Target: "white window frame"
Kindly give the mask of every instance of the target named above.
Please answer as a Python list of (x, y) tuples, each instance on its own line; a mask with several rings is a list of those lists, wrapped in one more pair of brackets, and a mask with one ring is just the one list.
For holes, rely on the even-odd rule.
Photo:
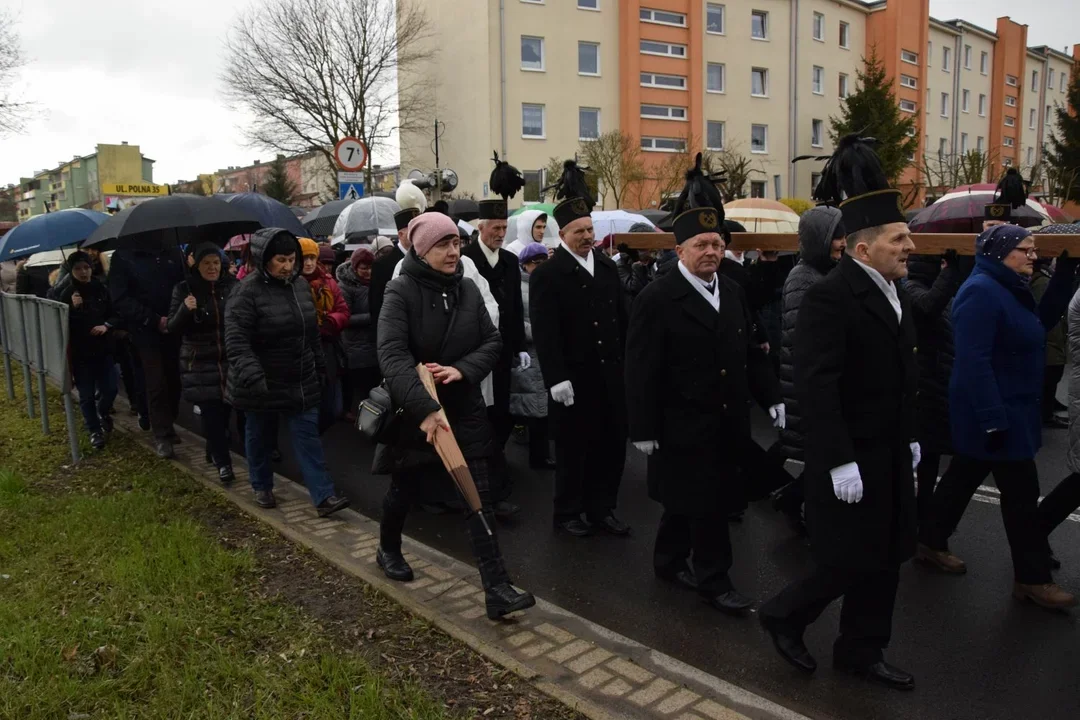
[[(682, 44), (653, 40), (641, 39), (639, 43), (639, 48), (640, 54), (664, 57), (671, 57), (679, 59), (686, 59), (687, 55), (687, 46)], [(663, 52), (652, 50), (646, 50), (641, 47), (645, 43), (649, 43), (668, 47), (669, 52)], [(681, 48), (681, 55), (672, 51), (677, 48)]]
[(823, 67), (814, 65), (816, 66), (812, 66), (812, 93), (816, 95), (824, 95), (825, 71)]
[(942, 46), (942, 68), (944, 72), (949, 73), (951, 72), (951, 56), (952, 48), (948, 46)]
[[(523, 139), (536, 140), (546, 140), (546, 105), (538, 103), (523, 103), (521, 105), (521, 135)], [(541, 135), (534, 135), (526, 134), (525, 129), (525, 111), (526, 107), (536, 108), (540, 108), (541, 112)]]
[(850, 49), (850, 24), (846, 22), (842, 21), (839, 24), (838, 39), (839, 47), (846, 50)]
[(949, 118), (949, 113), (950, 97), (949, 93), (941, 92), (941, 117), (945, 118)]
[[(601, 133), (601, 109), (594, 107), (579, 107), (579, 141), (588, 142), (592, 141), (598, 138)], [(596, 122), (597, 137), (585, 137), (582, 132), (582, 128), (581, 117), (583, 112), (595, 112)]]
[[(600, 43), (588, 41), (578, 41), (578, 75), (589, 77), (601, 77), (601, 62)], [(585, 72), (581, 70), (581, 46), (591, 46), (595, 48), (596, 56), (596, 73)]]
[(818, 12), (813, 12), (812, 17), (812, 39), (819, 42), (825, 42), (825, 14)]
[(969, 138), (968, 133), (961, 133), (960, 142), (960, 150), (961, 154), (966, 154), (968, 151), (968, 140)]
[(593, 3), (595, 7), (582, 6), (582, 0), (577, 0), (577, 9), (596, 12), (600, 12), (600, 0), (586, 0)]
[(908, 64), (917, 65), (919, 64), (918, 57), (918, 53), (913, 52), (908, 50), (901, 50), (901, 61)]
[(986, 51), (981, 51), (980, 58), (980, 72), (983, 76), (988, 75), (989, 69), (989, 53)]
[(540, 48), (540, 68), (535, 68), (525, 67), (523, 57), (519, 57), (520, 70), (527, 72), (546, 72), (546, 43), (543, 37), (537, 36), (521, 35), (521, 47), (523, 47), (526, 40), (538, 40)]
[[(669, 153), (684, 152), (686, 147), (686, 143), (685, 139), (679, 138), (673, 138), (653, 136), (641, 136), (641, 150), (647, 152), (658, 152)], [(682, 148), (659, 148), (654, 145), (657, 141), (681, 143)], [(646, 143), (649, 144), (647, 148)]]
[(519, 1), (528, 4), (545, 4), (545, 0), (521, 0)]
[[(824, 148), (824, 125), (823, 120), (814, 118), (811, 122), (811, 147), (816, 148)], [(815, 135), (817, 136), (815, 142)]]
[(918, 89), (917, 78), (905, 74), (901, 74), (900, 79), (900, 86), (903, 87), (913, 89)]
[(970, 90), (966, 89), (962, 89), (962, 101), (961, 106), (962, 112), (966, 113), (970, 113), (970, 96), (971, 98)]
[(909, 113), (913, 113), (917, 112), (917, 104), (913, 101), (902, 99), (899, 102), (899, 109), (903, 112)]
[(927, 46), (927, 53), (926, 51), (927, 58), (926, 65), (928, 68), (932, 67), (933, 53), (933, 45), (932, 41), (928, 41)]
[(1017, 98), (1014, 96), (1008, 96), (1008, 94), (1005, 98), (1005, 106), (1008, 107), (1013, 108), (1017, 107)]
[[(768, 154), (768, 124), (752, 124), (751, 127), (750, 139), (751, 154)], [(761, 128), (764, 132), (764, 137), (763, 148), (758, 150), (754, 150), (754, 132), (755, 128)]]
[[(762, 98), (769, 98), (769, 72), (767, 68), (753, 67), (751, 69), (751, 97)], [(754, 77), (758, 72), (762, 73), (762, 85), (763, 93), (757, 95), (754, 91)]]
[[(768, 41), (770, 36), (769, 29), (769, 12), (761, 10), (752, 10), (751, 15), (751, 39), (759, 41)], [(763, 35), (760, 37), (754, 35), (754, 20), (757, 16), (761, 16), (762, 20)]]
[(1027, 161), (1026, 161), (1028, 165), (1032, 165), (1034, 160), (1033, 156), (1034, 154), (1034, 148), (1029, 146), (1027, 149)]
[(1007, 137), (1003, 137), (1003, 147), (1015, 147), (1015, 142), (1014, 138), (1006, 136)]
[(1059, 91), (1063, 94), (1067, 93), (1068, 78), (1070, 77), (1064, 72), (1060, 73), (1059, 86)]
[(850, 79), (848, 74), (844, 73), (838, 73), (838, 97), (845, 100), (850, 94)]
[(1053, 68), (1048, 68), (1047, 75), (1047, 89), (1054, 89), (1054, 72), (1055, 72)]
[(976, 149), (980, 153), (984, 151), (985, 144), (985, 140), (984, 136), (977, 136)]
[[(667, 26), (684, 28), (687, 27), (687, 19), (686, 14), (674, 11), (643, 7), (639, 9), (639, 18), (640, 22)], [(655, 18), (658, 13), (668, 15), (681, 17), (682, 19), (680, 23), (664, 20), (659, 20)]]
[[(717, 151), (723, 151), (726, 141), (726, 123), (723, 121), (708, 120), (706, 124), (706, 141), (707, 149)], [(710, 143), (710, 134), (709, 130), (711, 126), (719, 126), (720, 130), (720, 143), (718, 147)]]
[(980, 93), (978, 103), (978, 115), (985, 118), (987, 109), (987, 95)]
[(1038, 70), (1032, 70), (1032, 84), (1031, 88), (1032, 92), (1037, 92), (1039, 88), (1038, 82), (1039, 80), (1039, 75)]
[(948, 155), (948, 138), (939, 138), (938, 155), (939, 157), (943, 157)]
[(973, 52), (971, 45), (964, 45), (963, 54), (963, 65), (966, 70), (971, 70), (971, 61)]
[[(726, 35), (726, 5), (718, 3), (711, 2), (706, 4), (706, 20), (705, 25), (707, 34), (718, 35)], [(718, 11), (720, 15), (720, 30), (709, 30), (709, 14)]]
[[(754, 198), (767, 199), (768, 187), (767, 181), (761, 180), (750, 180), (750, 198)], [(755, 194), (755, 187), (760, 187), (761, 191), (760, 195)]]
[(1015, 117), (1011, 116), (1004, 116), (1004, 127), (1016, 127)]
[[(726, 64), (722, 63), (715, 63), (709, 62), (707, 63), (706, 76), (706, 92), (712, 94), (726, 94)], [(709, 87), (709, 71), (713, 68), (719, 68), (720, 72), (720, 89), (713, 89)]]
[(1004, 158), (1002, 162), (1003, 166), (1007, 168), (1012, 166), (1013, 162), (1013, 158)]
[[(639, 104), (639, 114), (641, 118), (655, 120), (672, 120), (686, 123), (688, 110), (686, 107), (678, 106), (665, 105), (653, 103), (643, 103)], [(658, 112), (654, 114), (644, 112), (646, 107), (658, 110), (664, 110), (663, 114)]]
[[(681, 76), (681, 74), (671, 74), (664, 72), (645, 72), (643, 71), (638, 78), (643, 87), (658, 87), (662, 90), (671, 90), (686, 91), (687, 87), (687, 81), (686, 76)], [(668, 78), (677, 78), (683, 82), (683, 86), (679, 87), (672, 85), (657, 84), (657, 77)], [(649, 76), (652, 80), (651, 83), (641, 79), (645, 76)]]
[(1036, 129), (1037, 117), (1037, 111), (1034, 107), (1029, 110), (1029, 129)]
[(1012, 87), (1018, 87), (1019, 80), (1016, 76), (1010, 75), (1005, 75), (1005, 85)]
[(822, 173), (818, 172), (811, 172), (810, 178), (811, 184), (811, 195), (816, 188), (816, 187), (820, 182), (822, 178)]

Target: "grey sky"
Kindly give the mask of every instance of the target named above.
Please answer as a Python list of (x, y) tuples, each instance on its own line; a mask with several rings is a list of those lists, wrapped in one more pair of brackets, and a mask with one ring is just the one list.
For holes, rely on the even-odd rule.
[[(0, 0), (19, 14), (24, 51), (32, 61), (23, 74), (27, 97), (39, 103), (40, 113), (22, 136), (0, 140), (0, 184), (9, 182), (77, 155), (91, 153), (97, 142), (138, 144), (146, 155), (156, 160), (155, 180), (173, 182), (230, 165), (241, 165), (272, 157), (268, 151), (245, 148), (238, 129), (245, 119), (223, 107), (218, 84), (222, 35), (236, 13), (247, 5), (247, 0), (145, 0), (129, 3), (97, 3), (86, 0)], [(931, 0), (931, 13), (942, 21), (959, 17), (992, 30), (999, 15), (1011, 15), (1015, 21), (1029, 24), (1029, 45), (1046, 44), (1059, 49), (1080, 41), (1080, 18), (1074, 9), (1076, 0)]]

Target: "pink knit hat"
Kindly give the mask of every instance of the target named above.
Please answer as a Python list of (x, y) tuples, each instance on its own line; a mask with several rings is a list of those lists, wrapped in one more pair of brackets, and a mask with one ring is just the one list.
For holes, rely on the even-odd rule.
[(423, 258), (439, 241), (448, 236), (459, 237), (457, 226), (450, 217), (441, 213), (432, 212), (420, 214), (408, 223), (408, 234), (417, 257)]

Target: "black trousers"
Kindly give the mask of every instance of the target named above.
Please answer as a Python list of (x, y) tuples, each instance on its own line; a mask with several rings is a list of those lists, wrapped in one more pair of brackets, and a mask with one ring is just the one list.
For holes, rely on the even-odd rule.
[(165, 335), (153, 345), (138, 345), (138, 356), (143, 372), (149, 416), (152, 429), (156, 439), (165, 439), (175, 434), (174, 425), (178, 415), (181, 392), (181, 385), (179, 369), (179, 342)]
[[(479, 493), (487, 526), (492, 531), (489, 535), (479, 515), (475, 513), (468, 513), (466, 525), (472, 548), (485, 589), (510, 581), (499, 547), (494, 516), (491, 510), (491, 498), (489, 484), (488, 464), (486, 459), (468, 460), (468, 465)], [(401, 552), (402, 535), (410, 507), (418, 500), (415, 496), (423, 487), (428, 476), (433, 473), (439, 473), (448, 485), (454, 482), (441, 466), (426, 466), (393, 474), (390, 486), (383, 500), (383, 514), (380, 526), (380, 545), (384, 551)]]
[(510, 398), (510, 359), (502, 356), (492, 373), (493, 404), (487, 408), (488, 417), (493, 429), (495, 450), (489, 461), (489, 468), (491, 492), (493, 502), (501, 502), (507, 500), (512, 490), (512, 481), (505, 455), (505, 445), (513, 429), (513, 423), (509, 408)]
[(808, 577), (788, 586), (778, 595), (762, 605), (760, 610), (762, 617), (797, 633), (816, 620), (834, 600), (843, 597), (838, 638), (834, 644), (834, 660), (856, 666), (870, 665), (882, 659), (882, 651), (889, 644), (898, 578), (898, 568), (875, 570), (857, 570), (825, 566), (817, 566)]
[(653, 564), (658, 573), (673, 573), (684, 569), (692, 559), (692, 568), (698, 583), (698, 592), (707, 597), (715, 597), (734, 588), (727, 574), (732, 566), (732, 550), (727, 519), (723, 514), (699, 518), (672, 513), (665, 511), (661, 518), (654, 547)]
[(546, 416), (541, 418), (525, 418), (525, 424), (528, 428), (529, 444), (529, 464), (536, 467), (542, 466), (549, 460), (551, 451), (549, 437), (549, 420)]
[(955, 530), (974, 493), (991, 473), (1001, 493), (1000, 507), (1011, 551), (1016, 582), (1027, 584), (1043, 584), (1051, 582), (1049, 554), (1038, 512), (1039, 487), (1037, 471), (1034, 459), (1015, 461), (987, 461), (955, 455), (935, 491), (926, 525), (920, 528), (920, 540), (932, 549), (945, 550), (948, 546), (948, 539)]
[(1062, 365), (1047, 365), (1044, 371), (1042, 405), (1041, 403), (1042, 419), (1049, 422), (1058, 406), (1056, 395), (1057, 387), (1063, 376), (1065, 367)]
[(232, 409), (230, 405), (220, 400), (199, 403), (203, 432), (207, 445), (215, 466), (219, 468), (231, 466), (230, 444), (231, 434), (229, 429), (230, 419)]
[(134, 347), (128, 339), (117, 341), (114, 358), (120, 369), (120, 374), (126, 396), (131, 406), (142, 416), (148, 416), (149, 412), (145, 391), (145, 382), (137, 353)]
[(1043, 499), (1038, 508), (1040, 526), (1046, 534), (1050, 533), (1069, 517), (1080, 505), (1080, 473), (1074, 472), (1065, 478)]
[(923, 451), (920, 463), (917, 469), (917, 511), (918, 523), (920, 528), (929, 522), (933, 498), (938, 479), (941, 458), (940, 454)]
[(615, 509), (625, 461), (627, 432), (626, 424), (613, 417), (612, 405), (602, 395), (576, 398), (575, 404), (569, 407), (553, 401), (549, 402), (549, 413), (554, 431), (556, 458), (554, 509), (554, 522), (562, 522), (579, 517), (584, 512), (589, 519), (603, 519)]

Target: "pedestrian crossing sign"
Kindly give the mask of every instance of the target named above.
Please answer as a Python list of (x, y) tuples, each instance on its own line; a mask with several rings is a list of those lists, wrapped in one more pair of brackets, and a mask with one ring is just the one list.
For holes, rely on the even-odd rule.
[(361, 181), (354, 183), (339, 183), (339, 198), (343, 200), (357, 200), (364, 197), (364, 185)]

